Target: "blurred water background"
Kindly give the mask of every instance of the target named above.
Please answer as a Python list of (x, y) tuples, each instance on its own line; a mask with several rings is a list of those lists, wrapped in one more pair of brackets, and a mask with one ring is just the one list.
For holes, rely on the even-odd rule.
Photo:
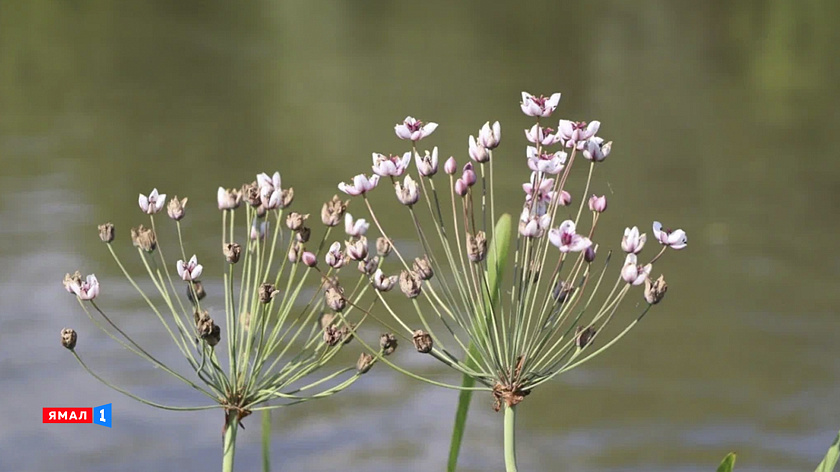
[[(739, 452), (738, 471), (812, 471), (840, 426), (840, 322), (838, 316), (840, 163), (837, 159), (840, 33), (835, 26), (840, 2), (790, 1), (388, 2), (121, 2), (102, 0), (0, 2), (0, 399), (0, 471), (213, 470), (219, 468), (221, 413), (166, 413), (133, 402), (88, 377), (58, 342), (59, 329), (71, 325), (79, 331), (79, 348), (90, 363), (118, 384), (165, 403), (196, 404), (203, 398), (129, 354), (96, 330), (59, 284), (65, 271), (95, 272), (103, 284), (101, 302), (163, 357), (175, 363), (178, 354), (122, 278), (96, 235), (96, 224), (111, 220), (117, 225), (117, 243), (129, 254), (128, 228), (144, 221), (135, 200), (152, 188), (190, 198), (185, 228), (193, 251), (209, 260), (219, 250), (215, 188), (236, 186), (260, 172), (278, 170), (297, 191), (295, 207), (316, 213), (338, 182), (368, 168), (370, 152), (403, 152), (392, 126), (409, 114), (441, 126), (424, 144), (465, 160), (468, 136), (487, 120), (501, 120), (504, 140), (497, 156), (503, 205), (515, 212), (525, 178), (523, 129), (532, 123), (518, 108), (519, 92), (564, 93), (555, 118), (602, 121), (601, 135), (614, 141), (613, 153), (599, 170), (596, 189), (610, 198), (602, 234), (613, 234), (616, 249), (623, 227), (657, 220), (688, 231), (690, 248), (657, 264), (672, 286), (665, 301), (628, 337), (604, 356), (534, 392), (518, 411), (521, 470), (652, 471), (710, 471), (730, 449)], [(277, 471), (443, 470), (457, 393), (433, 388), (379, 367), (342, 395), (276, 412), (272, 450)], [(489, 395), (475, 395), (462, 456), (462, 471), (501, 470), (501, 425)], [(113, 402), (114, 428), (40, 424), (43, 406), (92, 406)], [(239, 470), (259, 470), (259, 420), (248, 418), (236, 453)], [(428, 363), (430, 373), (455, 383), (457, 375)], [(210, 299), (222, 295), (209, 273)]]

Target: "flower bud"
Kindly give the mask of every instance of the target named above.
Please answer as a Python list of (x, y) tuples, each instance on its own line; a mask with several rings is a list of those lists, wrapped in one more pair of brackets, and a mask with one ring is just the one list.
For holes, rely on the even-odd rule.
[(575, 333), (575, 343), (578, 348), (581, 349), (585, 348), (592, 340), (597, 332), (594, 328), (590, 326), (585, 328), (578, 326)]
[(241, 200), (241, 192), (236, 189), (226, 189), (222, 187), (219, 187), (217, 193), (217, 203), (219, 210), (232, 210), (239, 207)]
[(380, 347), (382, 350), (383, 355), (387, 356), (393, 353), (396, 349), (398, 345), (397, 339), (395, 335), (391, 333), (385, 333), (380, 336)]
[(558, 204), (561, 206), (567, 206), (571, 204), (572, 200), (570, 193), (565, 190), (561, 190), (558, 197)]
[(387, 238), (383, 237), (378, 237), (376, 243), (377, 255), (380, 257), (387, 257), (390, 253), (392, 249), (392, 244)]
[[(206, 297), (206, 292), (201, 281), (197, 280), (193, 280), (191, 287), (188, 283), (186, 291), (189, 301), (195, 304), (197, 298), (199, 301)], [(193, 290), (196, 294), (194, 296)]]
[(605, 195), (599, 197), (593, 194), (588, 201), (589, 209), (594, 212), (601, 213), (605, 211), (607, 207), (607, 201)]
[(153, 230), (146, 228), (142, 225), (141, 225), (136, 228), (131, 228), (131, 236), (133, 245), (148, 253), (153, 252), (156, 248), (156, 236)]
[(321, 211), (321, 215), (322, 223), (329, 227), (333, 227), (338, 225), (346, 212), (348, 201), (343, 201), (335, 194), (330, 201), (325, 203), (324, 204)]
[(457, 195), (462, 197), (466, 196), (467, 192), (469, 186), (463, 181), (464, 180), (460, 178), (455, 181), (454, 188), (454, 190)]
[(463, 180), (466, 185), (471, 186), (475, 184), (477, 180), (477, 177), (473, 167), (472, 163), (467, 163), (464, 167), (462, 175), (461, 180)]
[(594, 261), (596, 256), (596, 251), (595, 246), (591, 245), (585, 249), (584, 252), (584, 260), (588, 263), (590, 263)]
[(61, 345), (68, 349), (72, 351), (75, 347), (77, 342), (77, 334), (75, 330), (71, 328), (65, 328), (61, 330)]
[(298, 242), (293, 242), (289, 250), (288, 254), (288, 258), (289, 262), (294, 263), (298, 262), (300, 258), (301, 253), (303, 250), (303, 245)]
[(170, 218), (176, 221), (181, 220), (185, 215), (185, 206), (188, 200), (186, 197), (180, 200), (178, 198), (176, 194), (169, 202), (167, 206), (167, 212)]
[(289, 229), (293, 231), (299, 231), (304, 227), (305, 221), (309, 216), (309, 214), (303, 215), (297, 212), (292, 212), (287, 215), (286, 220), (286, 224)]
[(645, 280), (644, 298), (651, 305), (659, 303), (664, 297), (668, 287), (663, 275), (661, 275), (656, 281), (652, 282), (648, 279)]
[(415, 258), (412, 269), (422, 280), (428, 280), (432, 278), (433, 274), (433, 270), (427, 255), (422, 258)]
[(563, 280), (559, 280), (555, 286), (552, 293), (554, 299), (560, 306), (568, 299), (570, 295), (574, 293), (575, 287), (571, 284)]
[(404, 270), (400, 272), (399, 281), (401, 291), (409, 298), (416, 298), (421, 293), (422, 287), (422, 280), (412, 271)]
[(274, 284), (266, 282), (260, 285), (258, 293), (258, 296), (261, 303), (266, 304), (270, 303), (275, 296), (279, 293)]
[(418, 352), (423, 353), (428, 353), (432, 350), (433, 346), (433, 342), (432, 338), (429, 334), (422, 330), (414, 331), (412, 340), (414, 345)]
[(478, 231), (474, 237), (471, 233), (467, 233), (467, 251), (469, 259), (473, 262), (479, 262), (485, 259), (487, 252), (487, 248), (486, 237), (484, 231)]
[(304, 251), (301, 257), (301, 261), (308, 267), (315, 267), (317, 263), (317, 258), (314, 253), (308, 251)]
[(241, 245), (234, 243), (227, 243), (223, 245), (223, 253), (227, 262), (233, 264), (237, 263), (240, 259), (241, 255)]
[(364, 374), (368, 372), (372, 366), (374, 362), (374, 357), (370, 354), (362, 352), (356, 364), (357, 373)]
[(447, 174), (452, 175), (454, 175), (457, 170), (457, 163), (454, 157), (450, 157), (445, 163), (444, 166), (444, 170)]

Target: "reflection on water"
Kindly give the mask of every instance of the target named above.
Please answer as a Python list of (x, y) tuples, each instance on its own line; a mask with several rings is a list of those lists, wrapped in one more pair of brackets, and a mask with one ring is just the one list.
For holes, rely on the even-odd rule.
[[(690, 249), (660, 264), (673, 287), (661, 308), (611, 353), (530, 395), (519, 419), (522, 469), (685, 471), (710, 470), (729, 449), (739, 451), (739, 471), (812, 469), (840, 424), (840, 377), (836, 280), (840, 271), (834, 236), (839, 231), (840, 167), (833, 158), (838, 71), (833, 62), (840, 39), (832, 22), (840, 7), (831, 1), (793, 2), (604, 2), (535, 8), (470, 2), (428, 4), (406, 11), (390, 4), (337, 2), (328, 9), (297, 3), (217, 4), (80, 1), (57, 3), (39, 0), (0, 7), (0, 258), (6, 274), (0, 286), (1, 391), (12, 400), (0, 430), (1, 470), (173, 470), (217, 467), (222, 416), (202, 413), (166, 414), (128, 401), (91, 380), (57, 344), (60, 328), (73, 324), (89, 359), (112, 380), (167, 403), (190, 404), (200, 400), (102, 337), (59, 287), (62, 274), (77, 269), (98, 274), (112, 305), (135, 331), (154, 339), (156, 326), (117, 281), (119, 276), (96, 238), (95, 225), (109, 219), (124, 230), (138, 222), (134, 196), (153, 188), (191, 197), (186, 225), (197, 253), (217, 251), (218, 214), (212, 210), (216, 186), (235, 186), (261, 171), (279, 170), (298, 191), (296, 206), (314, 209), (334, 192), (334, 185), (367, 166), (370, 152), (399, 152), (391, 127), (408, 114), (442, 123), (432, 140), (446, 155), (466, 156), (466, 137), (487, 120), (501, 120), (505, 131), (497, 168), (520, 177), (500, 183), (514, 210), (519, 197), (524, 140), (517, 130), (529, 124), (516, 105), (519, 91), (564, 93), (558, 115), (574, 119), (601, 119), (602, 133), (616, 143), (596, 185), (610, 193), (609, 234), (656, 218), (689, 231)], [(340, 396), (276, 413), (274, 453), (283, 470), (418, 470), (443, 467), (456, 394), (427, 387), (379, 368)], [(463, 455), (464, 471), (499, 469), (501, 421), (481, 394), (475, 398)], [(113, 401), (116, 415), (114, 430), (40, 425), (37, 421), (42, 406), (103, 404)], [(242, 437), (238, 463), (243, 470), (258, 470), (258, 422), (250, 421)]]

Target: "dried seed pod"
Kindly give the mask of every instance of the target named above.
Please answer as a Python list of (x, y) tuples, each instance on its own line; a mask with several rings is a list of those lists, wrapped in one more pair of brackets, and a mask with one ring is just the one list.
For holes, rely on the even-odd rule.
[(109, 223), (102, 224), (98, 226), (100, 240), (106, 243), (109, 243), (113, 241), (115, 236), (115, 228), (112, 223), (108, 222)]
[(379, 260), (378, 256), (372, 258), (360, 261), (359, 260), (358, 267), (359, 271), (363, 273), (368, 276), (370, 276), (375, 273), (379, 265)]
[(169, 202), (167, 206), (167, 212), (170, 218), (176, 221), (181, 220), (185, 215), (185, 205), (187, 204), (188, 198), (178, 199), (176, 194)]
[(290, 206), (294, 199), (294, 189), (291, 187), (281, 190), (281, 195), (279, 204), (279, 208), (284, 209)]
[(398, 345), (397, 339), (395, 335), (391, 333), (385, 333), (380, 336), (380, 346), (382, 350), (383, 355), (387, 356), (393, 353), (396, 349)]
[(274, 284), (266, 282), (261, 285), (259, 289), (259, 298), (260, 302), (266, 304), (270, 303), (273, 298), (279, 293)]
[(401, 291), (409, 298), (416, 298), (421, 293), (422, 287), (422, 280), (412, 271), (404, 270), (400, 273), (399, 282)]
[(311, 231), (309, 227), (304, 226), (295, 233), (295, 237), (296, 241), (301, 243), (305, 243), (309, 241), (311, 235)]
[(381, 257), (387, 257), (390, 253), (392, 249), (392, 245), (388, 239), (384, 237), (378, 237), (376, 243), (377, 255)]
[(343, 218), (350, 200), (343, 201), (335, 194), (330, 201), (325, 203), (324, 204), (321, 211), (321, 218), (324, 225), (331, 227), (337, 226), (341, 222)]
[(347, 301), (343, 294), (343, 289), (337, 285), (332, 285), (327, 288), (325, 292), (325, 299), (326, 305), (336, 312), (342, 312), (346, 306)]
[(578, 326), (575, 333), (575, 343), (578, 348), (581, 349), (585, 348), (592, 340), (597, 332), (594, 328), (590, 326), (585, 328)]
[(61, 343), (66, 349), (72, 350), (75, 348), (77, 340), (77, 334), (75, 330), (71, 328), (64, 328), (61, 332)]
[(334, 325), (329, 325), (324, 328), (323, 333), (323, 339), (326, 344), (331, 347), (337, 345), (341, 341), (342, 337), (340, 330)]
[(73, 275), (67, 273), (64, 278), (63, 283), (64, 286), (68, 293), (75, 294), (71, 287), (76, 286), (80, 286), (84, 280), (82, 274), (77, 270)]
[(373, 356), (367, 353), (362, 352), (356, 364), (357, 373), (362, 374), (367, 373), (370, 369), (375, 361)]
[(663, 275), (660, 275), (657, 281), (651, 282), (649, 278), (645, 280), (644, 298), (650, 305), (659, 303), (664, 297), (668, 287)]
[(261, 206), (262, 202), (260, 195), (259, 187), (256, 181), (243, 185), (241, 191), (241, 198), (245, 199), (252, 207), (256, 207)]
[(430, 353), (433, 347), (433, 342), (432, 338), (429, 334), (422, 330), (415, 330), (412, 339), (414, 345), (418, 352), (423, 353)]
[[(196, 297), (199, 301), (206, 297), (206, 292), (201, 281), (195, 279), (192, 283), (192, 288), (188, 283), (186, 290), (187, 296), (190, 301), (195, 304), (196, 300), (195, 299)], [(195, 296), (194, 298), (193, 289), (195, 292)]]
[(421, 258), (415, 258), (412, 269), (422, 280), (428, 280), (432, 278), (434, 273), (431, 264), (427, 255), (425, 255)]
[(479, 262), (485, 259), (487, 252), (487, 246), (486, 237), (484, 231), (478, 231), (474, 236), (470, 233), (467, 233), (467, 250), (469, 259), (473, 262)]
[[(211, 330), (209, 334), (203, 338), (209, 346), (214, 347), (221, 341), (221, 337), (220, 326), (213, 324)], [(212, 325), (212, 319), (211, 322)]]
[(131, 238), (134, 246), (138, 247), (148, 253), (153, 252), (156, 248), (157, 243), (155, 234), (153, 230), (145, 227), (142, 224), (137, 227), (131, 229)]
[(234, 243), (227, 243), (223, 245), (223, 253), (227, 262), (233, 264), (237, 263), (240, 259), (242, 249), (240, 244)]
[(304, 215), (297, 212), (292, 212), (287, 215), (286, 220), (286, 224), (289, 229), (293, 231), (298, 231), (304, 227), (305, 221), (309, 216), (309, 214)]

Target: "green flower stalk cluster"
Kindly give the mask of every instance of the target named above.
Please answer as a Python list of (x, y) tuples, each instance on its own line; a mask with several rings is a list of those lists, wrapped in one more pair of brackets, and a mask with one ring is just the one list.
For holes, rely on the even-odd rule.
[[(139, 226), (131, 230), (131, 239), (157, 294), (148, 294), (125, 268), (113, 246), (115, 230), (111, 223), (99, 226), (100, 236), (127, 280), (137, 290), (185, 360), (189, 374), (164, 363), (137, 342), (98, 303), (102, 297), (97, 276), (66, 275), (65, 288), (75, 296), (92, 323), (124, 347), (207, 397), (207, 405), (184, 407), (166, 405), (142, 398), (105, 380), (81, 359), (77, 332), (67, 327), (61, 334), (62, 345), (71, 351), (83, 368), (106, 385), (142, 403), (167, 410), (197, 410), (219, 408), (225, 411), (223, 471), (233, 470), (236, 433), (241, 420), (253, 412), (279, 408), (330, 396), (344, 390), (371, 368), (378, 358), (364, 351), (355, 366), (322, 370), (352, 338), (366, 317), (358, 302), (369, 288), (364, 270), (338, 276), (340, 267), (350, 260), (350, 255), (323, 250), (331, 232), (345, 216), (346, 203), (335, 197), (324, 205), (322, 216), (325, 229), (322, 239), (309, 250), (311, 231), (304, 215), (286, 210), (293, 200), (293, 189), (280, 189), (280, 173), (257, 175), (257, 180), (234, 190), (218, 189), (217, 202), (222, 214), (220, 264), (226, 268), (218, 277), (224, 285), (224, 313), (213, 313), (201, 304), (207, 293), (199, 278), (206, 272), (194, 254), (189, 260), (181, 230), (187, 199), (171, 199), (166, 211), (177, 229), (179, 261), (170, 265), (165, 258), (156, 223), (156, 216), (163, 208), (167, 196), (154, 190), (149, 196), (139, 195), (140, 209), (149, 216), (149, 227)], [(359, 252), (367, 249), (361, 224), (347, 243)], [(379, 355), (391, 353), (384, 346)], [(328, 264), (319, 264), (321, 256)]]

